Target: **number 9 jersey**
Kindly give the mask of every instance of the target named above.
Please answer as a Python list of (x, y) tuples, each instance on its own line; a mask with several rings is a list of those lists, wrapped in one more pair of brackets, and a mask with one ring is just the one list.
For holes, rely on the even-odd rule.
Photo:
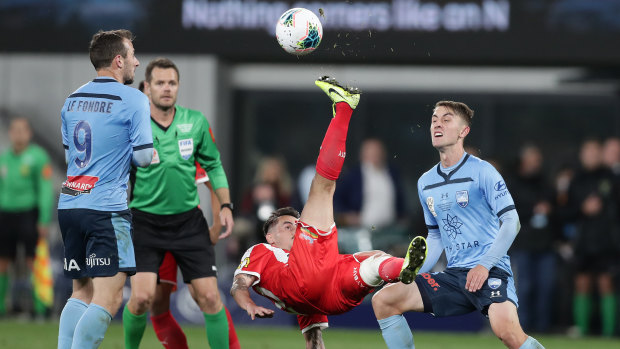
[(83, 208), (104, 211), (119, 211), (127, 209), (127, 196), (126, 192), (130, 166), (133, 151), (152, 147), (152, 136), (150, 122), (150, 111), (148, 98), (139, 90), (126, 86), (111, 78), (99, 77), (82, 86), (67, 98), (61, 112), (61, 128), (63, 145), (65, 149), (67, 164), (67, 179), (63, 183), (58, 208), (63, 209)]

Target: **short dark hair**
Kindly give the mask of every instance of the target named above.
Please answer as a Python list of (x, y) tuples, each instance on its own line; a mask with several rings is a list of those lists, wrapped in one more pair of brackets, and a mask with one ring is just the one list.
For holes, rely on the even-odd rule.
[(459, 116), (466, 122), (467, 126), (471, 126), (472, 121), (474, 113), (474, 111), (464, 103), (460, 102), (451, 101), (443, 100), (445, 101), (440, 101), (435, 104), (435, 108), (442, 107), (440, 106), (446, 107), (450, 109)]
[(121, 29), (116, 30), (104, 31), (101, 30), (95, 34), (93, 36), (90, 43), (89, 52), (91, 62), (96, 70), (103, 68), (109, 67), (113, 60), (118, 54), (126, 58), (127, 52), (127, 48), (124, 43), (125, 38), (126, 39), (133, 42), (134, 36), (129, 30)]
[(279, 217), (284, 216), (292, 216), (298, 219), (300, 217), (300, 213), (295, 209), (291, 207), (286, 207), (275, 210), (263, 225), (263, 232), (265, 236), (268, 232), (271, 226), (276, 223)]
[(147, 65), (145, 73), (145, 80), (150, 83), (152, 76), (152, 72), (154, 68), (168, 69), (171, 68), (175, 70), (177, 74), (177, 79), (180, 80), (180, 76), (179, 71), (177, 67), (174, 62), (167, 58), (160, 57), (153, 60)]
[(143, 92), (144, 94), (144, 89), (145, 81), (144, 80), (140, 81), (140, 82), (138, 86), (139, 91)]

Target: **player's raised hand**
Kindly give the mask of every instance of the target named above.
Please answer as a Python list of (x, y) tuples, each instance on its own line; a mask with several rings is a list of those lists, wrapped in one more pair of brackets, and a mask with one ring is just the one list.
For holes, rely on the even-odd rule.
[(274, 314), (274, 310), (273, 310), (259, 306), (255, 304), (248, 304), (246, 310), (248, 314), (251, 318), (254, 321), (255, 317), (262, 318), (272, 318)]
[(477, 266), (473, 268), (468, 272), (466, 282), (465, 288), (471, 292), (475, 292), (479, 290), (483, 285), (486, 280), (487, 280), (489, 273), (488, 269), (481, 265), (477, 265)]

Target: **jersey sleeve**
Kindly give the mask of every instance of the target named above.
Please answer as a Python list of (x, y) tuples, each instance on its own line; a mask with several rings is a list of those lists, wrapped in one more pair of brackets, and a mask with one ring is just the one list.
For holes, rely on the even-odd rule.
[(270, 260), (269, 255), (271, 252), (261, 244), (257, 244), (248, 249), (243, 256), (241, 262), (235, 271), (234, 276), (235, 276), (241, 273), (252, 275), (258, 278), (252, 286), (257, 285), (260, 281), (262, 272), (266, 267)]
[(431, 207), (434, 205), (433, 198), (431, 197), (425, 199), (423, 196), (423, 187), (422, 180), (421, 177), (418, 181), (418, 194), (421, 206), (423, 210), (426, 227), (430, 230), (437, 230), (439, 227), (436, 220), (434, 216), (429, 209), (429, 204)]
[(322, 330), (328, 327), (328, 319), (326, 315), (322, 314), (314, 314), (310, 315), (297, 315), (297, 318), (299, 325), (302, 334), (313, 328), (318, 327)]
[(487, 162), (483, 162), (483, 166), (481, 167), (480, 178), (480, 186), (484, 192), (483, 194), (492, 211), (499, 217), (508, 211), (515, 209), (514, 201), (508, 189), (504, 180), (497, 170), (492, 165)]
[(228, 188), (228, 181), (221, 162), (219, 150), (217, 148), (213, 134), (213, 133), (207, 120), (202, 114), (199, 122), (200, 128), (200, 141), (195, 156), (197, 161), (208, 174), (213, 187), (215, 190), (221, 188)]
[(133, 114), (131, 122), (130, 137), (131, 145), (134, 151), (148, 148), (152, 148), (153, 144), (152, 133), (150, 122), (150, 110), (148, 98), (144, 95), (141, 95), (135, 102), (135, 110)]

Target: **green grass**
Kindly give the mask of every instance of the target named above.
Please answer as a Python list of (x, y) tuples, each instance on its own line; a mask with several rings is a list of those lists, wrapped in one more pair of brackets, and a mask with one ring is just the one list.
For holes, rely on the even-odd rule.
[[(57, 323), (23, 323), (5, 320), (0, 322), (0, 348), (20, 349), (43, 348), (55, 348), (57, 337)], [(294, 328), (248, 327), (238, 327), (238, 334), (243, 349), (275, 349), (304, 348), (303, 336)], [(426, 349), (472, 349), (503, 348), (502, 344), (493, 336), (489, 334), (463, 334), (440, 332), (415, 332), (414, 337), (417, 348)], [(386, 348), (379, 331), (365, 331), (334, 329), (329, 329), (324, 332), (324, 339), (327, 348), (342, 348), (367, 349)], [(559, 336), (535, 336), (548, 349), (587, 349), (600, 348), (611, 349), (615, 348), (620, 349), (620, 340), (616, 339), (588, 338), (581, 338), (577, 339)], [(122, 329), (121, 325), (115, 322), (110, 327), (100, 349), (124, 349)], [(184, 326), (190, 348), (208, 348), (204, 328), (195, 326)], [(148, 326), (140, 348), (163, 348), (157, 340), (151, 326)]]

